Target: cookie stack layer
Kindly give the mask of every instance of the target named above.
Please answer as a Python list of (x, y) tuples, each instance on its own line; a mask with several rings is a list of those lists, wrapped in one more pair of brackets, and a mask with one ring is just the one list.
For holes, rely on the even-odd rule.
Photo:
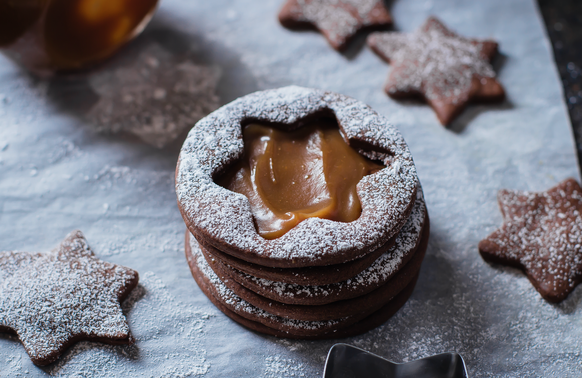
[[(429, 225), (427, 211), (412, 159), (405, 142), (396, 129), (366, 105), (348, 97), (328, 92), (295, 87), (254, 93), (225, 106), (199, 122), (189, 135), (182, 149), (176, 175), (178, 203), (188, 229), (186, 236), (186, 256), (195, 280), (210, 300), (228, 316), (251, 329), (276, 336), (296, 338), (333, 338), (358, 334), (381, 324), (398, 310), (412, 293), (428, 243)], [(283, 129), (295, 129), (315, 118), (334, 115), (346, 141), (361, 154), (384, 164), (386, 168), (363, 178), (356, 187), (363, 211), (357, 220), (347, 223), (310, 217), (281, 237), (271, 240), (263, 239), (256, 231), (248, 199), (215, 184), (212, 179), (242, 157), (242, 124), (256, 121), (274, 124)]]
[[(345, 280), (318, 285), (301, 285), (287, 281), (307, 281), (309, 276), (318, 276), (313, 282), (326, 282), (330, 280), (324, 272), (332, 270), (339, 274), (354, 269), (359, 261), (324, 267), (313, 267), (294, 269), (293, 273), (280, 269), (280, 279), (275, 270), (238, 260), (237, 264), (259, 271), (266, 270), (260, 278), (233, 267), (232, 258), (221, 258), (221, 252), (198, 242), (188, 230), (186, 237), (186, 256), (193, 275), (199, 286), (215, 305), (233, 319), (252, 329), (265, 333), (283, 337), (311, 338), (342, 337), (360, 333), (379, 325), (391, 316), (406, 302), (414, 287), (427, 246), (429, 225), (424, 202), (419, 190), (419, 196), (409, 220), (395, 239), (393, 246), (356, 275)], [(297, 279), (287, 279), (294, 273)]]

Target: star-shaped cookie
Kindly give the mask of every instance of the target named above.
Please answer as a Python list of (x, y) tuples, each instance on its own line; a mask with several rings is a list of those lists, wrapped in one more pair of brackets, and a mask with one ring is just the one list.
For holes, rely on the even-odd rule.
[(92, 340), (115, 344), (129, 344), (132, 340), (126, 319), (122, 312), (120, 304), (138, 283), (138, 273), (133, 270), (97, 259), (89, 247), (81, 231), (75, 231), (68, 235), (58, 248), (48, 253), (6, 252), (0, 253), (0, 331), (16, 333), (33, 362), (38, 365), (45, 365), (55, 361), (68, 346), (80, 340)]
[(352, 37), (360, 30), (370, 28), (383, 28), (391, 25), (392, 19), (382, 0), (287, 0), (279, 14), (279, 20), (282, 25), (289, 28), (315, 27), (323, 34), (333, 48), (339, 51), (343, 50)]
[(501, 227), (479, 243), (479, 250), (483, 258), (488, 261), (514, 266), (522, 269), (543, 298), (551, 302), (561, 302), (582, 280), (582, 189), (575, 179), (568, 179), (547, 191), (539, 193), (501, 190), (497, 196), (504, 222)]
[(388, 78), (385, 89), (389, 96), (396, 98), (420, 97), (425, 99), (432, 107), (441, 123), (446, 126), (462, 111), (469, 102), (501, 102), (505, 96), (504, 89), (495, 77), (495, 73), (490, 63), (497, 53), (498, 43), (488, 40), (482, 41), (460, 37), (448, 29), (436, 18), (431, 17), (416, 31), (409, 34), (390, 32), (379, 32), (371, 34), (368, 38), (368, 43), (372, 50), (393, 66)]

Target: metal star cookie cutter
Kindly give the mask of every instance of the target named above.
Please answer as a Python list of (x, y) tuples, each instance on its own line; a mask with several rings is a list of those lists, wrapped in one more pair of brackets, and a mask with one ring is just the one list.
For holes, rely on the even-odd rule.
[(405, 363), (394, 363), (364, 350), (347, 344), (335, 344), (330, 350), (327, 357), (323, 378), (447, 378), (469, 378), (463, 358), (458, 353), (444, 353)]

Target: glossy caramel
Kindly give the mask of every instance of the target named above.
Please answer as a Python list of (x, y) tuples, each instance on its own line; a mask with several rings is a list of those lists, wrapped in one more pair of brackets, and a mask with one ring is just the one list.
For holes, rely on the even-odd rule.
[(355, 221), (361, 215), (361, 205), (355, 188), (361, 178), (385, 167), (361, 156), (344, 141), (335, 121), (322, 119), (292, 132), (288, 132), (258, 124), (250, 124), (243, 129), (243, 134), (245, 153), (243, 159), (216, 180), (218, 184), (233, 191), (244, 194), (249, 199), (259, 234), (267, 239), (274, 239), (283, 235), (302, 221), (311, 217), (316, 217), (345, 222)]
[[(21, 62), (35, 67), (40, 62), (57, 70), (81, 68), (108, 57), (140, 31), (145, 25), (155, 10), (158, 0), (0, 0), (0, 46), (10, 48), (16, 42), (15, 51), (25, 59), (30, 56), (34, 57), (35, 62)], [(17, 44), (18, 39), (26, 35), (25, 42)]]
[(51, 0), (46, 15), (44, 29), (46, 48), (51, 59), (60, 65), (75, 68), (105, 58), (127, 41), (134, 31), (151, 12), (156, 6), (157, 0)]

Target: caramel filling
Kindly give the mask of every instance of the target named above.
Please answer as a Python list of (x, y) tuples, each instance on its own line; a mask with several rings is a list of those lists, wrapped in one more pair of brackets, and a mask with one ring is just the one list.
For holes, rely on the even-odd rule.
[(76, 68), (106, 57), (112, 53), (129, 39), (145, 18), (149, 16), (157, 4), (157, 0), (51, 0), (47, 11), (44, 29), (44, 34), (47, 52), (58, 65), (67, 68)]
[(283, 235), (302, 221), (311, 217), (316, 217), (345, 222), (355, 221), (361, 215), (361, 205), (355, 188), (362, 177), (376, 172), (385, 167), (365, 158), (352, 149), (343, 139), (334, 121), (324, 119), (291, 132), (283, 131), (260, 124), (250, 124), (243, 129), (244, 149), (244, 158), (217, 180), (218, 184), (230, 190), (243, 194), (249, 199), (259, 234), (267, 239), (274, 239)]

